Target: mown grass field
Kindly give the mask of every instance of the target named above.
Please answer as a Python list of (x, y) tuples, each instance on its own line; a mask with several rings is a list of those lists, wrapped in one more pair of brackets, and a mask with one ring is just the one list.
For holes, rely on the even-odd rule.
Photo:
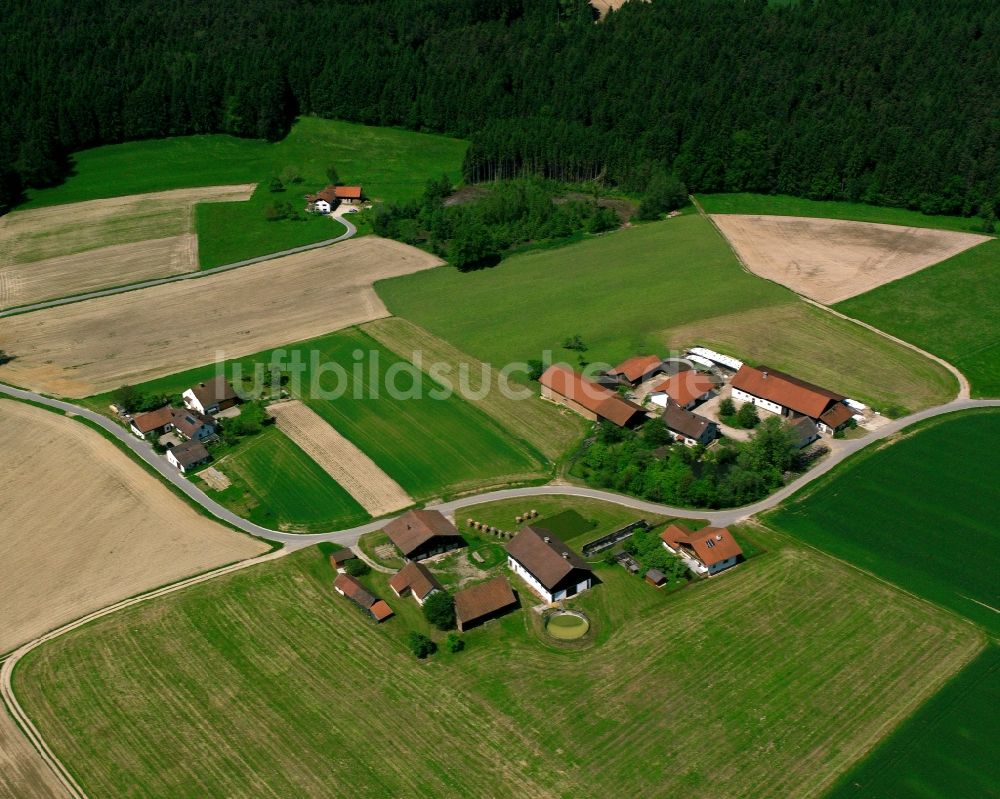
[(579, 415), (540, 399), (533, 387), (524, 386), (526, 374), (522, 371), (505, 376), (491, 367), (466, 354), (407, 320), (393, 317), (364, 324), (362, 330), (403, 359), (420, 364), (422, 370), (432, 375), (441, 375), (463, 389), (465, 397), (474, 403), (476, 407), (522, 439), (529, 441), (551, 461), (558, 461), (581, 438), (586, 427), (584, 420)]
[[(273, 201), (289, 201), (300, 212), (305, 206), (303, 195), (327, 185), (326, 170), (331, 163), (337, 167), (341, 183), (362, 183), (367, 195), (378, 200), (401, 201), (418, 197), (428, 179), (447, 174), (458, 183), (467, 142), (446, 137), (303, 116), (283, 140), (275, 143), (217, 135), (184, 137), (110, 145), (75, 154), (75, 174), (58, 187), (31, 192), (22, 209), (145, 192), (197, 186), (257, 182), (259, 187), (248, 202), (200, 204), (195, 209), (201, 268), (208, 268), (335, 237), (344, 232), (344, 227), (328, 218), (310, 216), (303, 220), (266, 221), (264, 208)], [(302, 181), (288, 184), (284, 192), (272, 194), (267, 185), (271, 176), (278, 176), (290, 168)]]
[[(29, 191), (28, 201), (18, 209), (31, 208), (170, 189), (254, 182), (278, 173), (287, 166), (295, 167), (306, 181), (325, 181), (325, 168), (334, 163), (343, 182), (361, 181), (372, 197), (403, 200), (418, 197), (429, 177), (439, 177), (443, 169), (457, 182), (467, 142), (442, 136), (303, 116), (284, 140), (274, 143), (222, 135), (202, 135), (130, 142), (86, 150), (73, 154), (74, 174), (58, 187)], [(310, 189), (303, 182), (301, 191), (289, 191), (290, 200)]]
[[(482, 487), (540, 479), (550, 473), (546, 460), (530, 441), (521, 440), (473, 404), (454, 395), (435, 399), (440, 385), (357, 328), (227, 362), (226, 374), (232, 377), (235, 369), (250, 378), (257, 363), (264, 369), (279, 355), (286, 365), (296, 360), (304, 366), (298, 379), (288, 383), (288, 389), (364, 452), (415, 499), (422, 500)], [(214, 364), (144, 383), (142, 390), (175, 396), (191, 385), (216, 375)], [(105, 412), (110, 398), (108, 394), (92, 397), (85, 404)], [(388, 388), (391, 382), (401, 391), (395, 395)], [(252, 388), (252, 381), (236, 385)]]
[(802, 495), (763, 517), (766, 524), (859, 566), (914, 593), (964, 615), (997, 635), (1000, 631), (1000, 595), (996, 576), (1000, 571), (1000, 530), (996, 515), (1000, 502), (1000, 410), (992, 409), (951, 414), (905, 431), (895, 440), (866, 449), (805, 490)]
[(1000, 738), (1000, 715), (995, 711), (1000, 705), (1000, 648), (994, 644), (980, 655), (922, 707), (858, 766), (845, 775), (827, 795), (827, 799), (854, 799), (858, 797), (892, 797), (896, 799), (962, 799), (1000, 795), (1000, 761), (996, 757), (996, 743)]
[(351, 526), (368, 520), (369, 516), (351, 496), (282, 432), (272, 427), (242, 443), (231, 454), (225, 455), (212, 465), (229, 477), (233, 484), (221, 492), (202, 486), (212, 497), (243, 517), (268, 528), (299, 532), (322, 532)]
[(839, 201), (818, 201), (784, 195), (769, 195), (746, 193), (730, 193), (726, 194), (704, 194), (696, 196), (705, 211), (710, 214), (749, 214), (829, 218), (981, 233), (983, 221), (977, 217), (961, 217), (942, 215), (925, 215), (919, 211), (901, 208), (886, 207)]
[(729, 247), (706, 218), (696, 215), (685, 215), (664, 222), (648, 224), (553, 250), (514, 256), (493, 269), (463, 274), (451, 269), (440, 269), (376, 283), (376, 289), (392, 312), (415, 323), (463, 351), (499, 368), (510, 361), (541, 357), (546, 349), (555, 359), (577, 364), (578, 353), (561, 347), (568, 337), (579, 333), (589, 348), (584, 355), (589, 362), (615, 364), (630, 356), (651, 351), (668, 356), (668, 348), (722, 342), (727, 352), (752, 362), (768, 364), (880, 407), (900, 405), (914, 410), (949, 400), (958, 388), (946, 369), (857, 325), (823, 318), (786, 289), (742, 271)]
[(311, 548), (271, 563), (215, 580), (110, 617), (34, 651), (15, 671), (16, 691), (46, 739), (91, 795), (172, 796), (390, 796), (547, 797), (555, 795), (815, 796), (884, 734), (884, 724), (901, 716), (973, 656), (982, 643), (969, 626), (817, 554), (794, 548), (771, 553), (724, 577), (666, 596), (615, 567), (601, 569), (602, 585), (577, 600), (593, 621), (592, 637), (565, 648), (541, 637), (536, 614), (521, 610), (466, 634), (466, 651), (416, 662), (402, 644), (408, 630), (424, 624), (412, 599), (397, 600), (385, 587), (385, 574), (366, 578), (397, 610), (397, 617), (378, 627), (331, 590), (332, 572), (319, 551)]
[(958, 367), (970, 381), (973, 396), (1000, 397), (1000, 240), (992, 240), (919, 272), (838, 304), (836, 308), (844, 313), (872, 324), (943, 358)]

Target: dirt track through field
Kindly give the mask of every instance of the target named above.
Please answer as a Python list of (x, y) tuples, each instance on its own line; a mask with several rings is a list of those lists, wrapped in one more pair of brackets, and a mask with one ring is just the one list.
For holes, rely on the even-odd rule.
[(267, 410), (276, 418), (278, 428), (290, 438), (374, 517), (382, 516), (414, 504), (413, 499), (363, 452), (321, 417), (299, 400), (271, 404)]
[(220, 352), (227, 358), (246, 356), (272, 347), (304, 340), (389, 314), (372, 287), (374, 281), (427, 269), (443, 263), (436, 257), (398, 242), (369, 236), (222, 273), (0, 319), (0, 348), (17, 357), (4, 367), (4, 378), (31, 389), (71, 397), (84, 397), (128, 383), (132, 384), (213, 362)]
[(975, 234), (891, 225), (840, 220), (777, 216), (715, 214), (712, 218), (753, 273), (786, 286), (795, 292), (825, 304), (832, 304), (867, 291), (925, 268), (988, 240), (988, 237)]
[(10, 307), (197, 269), (197, 243), (194, 235), (193, 208), (196, 202), (249, 200), (255, 184), (187, 189), (83, 202), (13, 213), (0, 218), (0, 308)]
[(0, 499), (2, 557), (0, 561), (0, 653), (56, 626), (113, 602), (185, 576), (266, 551), (263, 544), (202, 517), (98, 433), (77, 422), (42, 409), (9, 400), (0, 400), (0, 473), (5, 477)]

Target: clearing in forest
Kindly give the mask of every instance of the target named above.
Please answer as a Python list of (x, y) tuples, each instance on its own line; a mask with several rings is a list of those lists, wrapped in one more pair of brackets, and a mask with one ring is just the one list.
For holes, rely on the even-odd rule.
[(225, 528), (198, 513), (96, 431), (53, 412), (9, 400), (0, 400), (0, 473), (6, 476), (0, 496), (4, 558), (0, 558), (0, 595), (4, 610), (0, 617), (0, 653), (60, 625), (119, 600), (207, 569), (266, 552), (265, 544)]
[(419, 360), (422, 369), (438, 379), (447, 378), (465, 390), (464, 396), (478, 408), (522, 439), (528, 441), (552, 462), (566, 453), (582, 434), (584, 427), (581, 417), (549, 402), (542, 401), (535, 390), (516, 383), (517, 379), (524, 380), (524, 372), (518, 372), (504, 387), (499, 369), (479, 361), (409, 321), (394, 316), (370, 322), (362, 330), (401, 357), (412, 362)]
[(194, 232), (194, 204), (201, 202), (244, 201), (250, 198), (254, 184), (185, 189), (82, 202), (56, 207), (13, 212), (0, 219), (0, 309), (196, 270), (198, 266), (197, 241)]
[(388, 314), (372, 287), (373, 281), (435, 267), (442, 261), (425, 252), (394, 241), (369, 236), (227, 272), (0, 319), (0, 348), (17, 357), (3, 368), (10, 380), (34, 390), (80, 398), (127, 383), (135, 383), (213, 362), (220, 352), (227, 358), (238, 357), (286, 343), (300, 341)]
[[(136, 784), (155, 796), (185, 797), (261, 795), (315, 797), (451, 796), (535, 798), (587, 794), (614, 796), (683, 795), (693, 799), (756, 796), (816, 797), (982, 648), (982, 635), (954, 617), (813, 551), (787, 546), (762, 555), (726, 575), (673, 594), (655, 591), (617, 566), (596, 566), (602, 584), (573, 601), (591, 619), (594, 638), (586, 646), (559, 650), (539, 638), (536, 614), (524, 609), (465, 634), (466, 651), (416, 661), (405, 646), (409, 629), (430, 631), (411, 598), (395, 598), (383, 574), (368, 574), (364, 583), (394, 606), (397, 617), (378, 626), (332, 590), (330, 564), (315, 547), (118, 613), (37, 649), (23, 661), (14, 679), (20, 700), (54, 750), (91, 795), (119, 796)], [(358, 741), (391, 741), (392, 757), (373, 757)], [(264, 763), (268, 769), (233, 768), (232, 763)], [(95, 729), (127, 730), (124, 735), (93, 735)]]
[(788, 216), (773, 216), (717, 214), (712, 217), (752, 273), (781, 284), (800, 294), (826, 304), (831, 304), (865, 292), (930, 266), (986, 241), (988, 237), (977, 234), (832, 219), (819, 219)]
[(270, 405), (267, 410), (276, 420), (278, 428), (284, 433), (343, 488), (373, 517), (379, 517), (412, 505), (414, 500), (363, 452), (301, 401), (294, 400)]

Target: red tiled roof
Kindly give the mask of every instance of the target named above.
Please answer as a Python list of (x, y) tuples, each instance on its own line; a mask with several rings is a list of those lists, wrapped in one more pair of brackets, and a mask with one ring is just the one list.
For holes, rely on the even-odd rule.
[(709, 375), (692, 370), (687, 370), (678, 373), (668, 378), (654, 388), (651, 393), (665, 393), (681, 406), (686, 406), (714, 388), (714, 384)]
[(338, 574), (334, 582), (334, 587), (343, 592), (345, 596), (364, 608), (369, 609), (379, 600), (373, 595), (365, 589), (357, 579), (347, 574)]
[(338, 199), (360, 199), (362, 196), (362, 186), (336, 186), (334, 189), (334, 196)]
[(412, 561), (407, 564), (390, 579), (389, 586), (400, 596), (407, 588), (421, 601), (435, 590), (441, 590), (441, 585), (430, 571), (422, 564)]
[(590, 566), (550, 531), (529, 526), (520, 531), (506, 546), (507, 552), (535, 577), (545, 588), (550, 590), (575, 569), (591, 572)]
[(621, 397), (617, 393), (586, 378), (564, 364), (552, 364), (539, 379), (540, 384), (575, 402), (586, 409), (620, 426), (624, 426), (635, 414), (644, 412), (641, 407)]
[(692, 551), (699, 560), (708, 567), (725, 560), (742, 555), (742, 551), (727, 528), (720, 528), (709, 526), (695, 532), (680, 524), (674, 523), (669, 525), (661, 535), (661, 539), (672, 548), (676, 549), (682, 546)]
[(629, 382), (637, 382), (641, 377), (654, 368), (662, 365), (662, 358), (657, 355), (645, 355), (643, 356), (638, 356), (628, 359), (612, 369), (608, 370), (607, 374), (614, 376), (620, 375), (625, 377)]
[(835, 430), (850, 420), (853, 416), (852, 410), (842, 403), (837, 403), (831, 407), (819, 417), (822, 422)]
[(758, 369), (744, 364), (732, 379), (732, 387), (773, 402), (815, 419), (820, 417), (832, 402), (842, 402), (844, 397), (817, 386), (763, 366)]
[(392, 610), (390, 607), (384, 600), (378, 599), (369, 607), (369, 611), (377, 621), (382, 621), (394, 615)]
[(172, 424), (174, 420), (174, 410), (169, 404), (153, 411), (137, 414), (133, 418), (132, 423), (138, 430), (144, 434), (163, 427), (168, 424)]
[(454, 525), (442, 514), (438, 511), (428, 510), (412, 510), (405, 513), (385, 526), (384, 530), (392, 542), (406, 556), (437, 535), (456, 536), (458, 532)]
[(498, 576), (488, 581), (456, 592), (454, 597), (456, 616), (457, 620), (463, 625), (482, 617), (516, 604), (516, 598), (507, 580), (502, 576)]

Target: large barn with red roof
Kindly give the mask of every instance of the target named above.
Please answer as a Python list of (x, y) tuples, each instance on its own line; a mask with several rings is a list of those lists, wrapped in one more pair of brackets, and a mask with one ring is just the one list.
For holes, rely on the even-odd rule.
[(750, 402), (759, 407), (785, 417), (807, 417), (813, 420), (821, 432), (832, 433), (842, 428), (851, 420), (853, 413), (844, 401), (845, 397), (765, 366), (758, 368), (743, 365), (731, 381), (732, 399), (738, 402)]

